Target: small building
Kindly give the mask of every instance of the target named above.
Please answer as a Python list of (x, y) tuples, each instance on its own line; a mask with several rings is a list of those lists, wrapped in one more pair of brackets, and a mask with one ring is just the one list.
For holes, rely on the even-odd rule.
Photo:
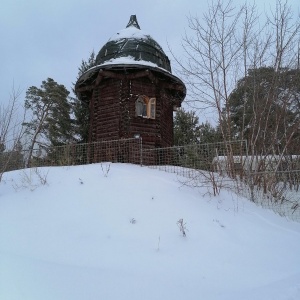
[(186, 95), (186, 89), (184, 83), (177, 77), (172, 75), (170, 61), (159, 44), (148, 34), (141, 30), (135, 15), (132, 15), (126, 28), (113, 35), (109, 40), (100, 50), (96, 58), (96, 66), (85, 72), (78, 80), (75, 86), (76, 93), (80, 100), (88, 103), (90, 114), (90, 123), (89, 142), (128, 139), (138, 135), (142, 138), (143, 148), (156, 148), (173, 146), (173, 111), (180, 107)]

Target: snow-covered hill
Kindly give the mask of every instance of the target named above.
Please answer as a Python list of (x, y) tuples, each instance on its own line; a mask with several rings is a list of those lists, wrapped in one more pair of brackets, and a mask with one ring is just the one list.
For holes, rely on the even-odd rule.
[[(6, 173), (0, 185), (0, 300), (100, 300), (142, 300), (153, 299), (172, 300), (193, 299), (218, 300), (296, 300), (300, 299), (300, 224), (286, 220), (224, 190), (218, 197), (209, 197), (206, 188), (193, 189), (180, 184), (176, 175), (127, 164), (96, 164), (86, 166), (41, 168), (37, 170), (23, 170)], [(186, 224), (186, 238), (182, 235), (177, 224), (181, 218)]]

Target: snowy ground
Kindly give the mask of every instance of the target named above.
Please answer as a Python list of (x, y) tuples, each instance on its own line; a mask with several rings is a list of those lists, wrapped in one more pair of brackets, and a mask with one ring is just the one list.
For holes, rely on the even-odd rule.
[[(300, 300), (300, 224), (289, 221), (225, 191), (213, 199), (203, 190), (181, 186), (176, 175), (128, 164), (96, 164), (87, 166), (41, 168), (37, 173), (33, 170), (6, 173), (0, 185), (0, 300), (81, 300), (85, 299), (134, 300), (183, 300), (213, 300)], [(176, 223), (181, 217), (187, 225), (186, 237), (183, 237)]]

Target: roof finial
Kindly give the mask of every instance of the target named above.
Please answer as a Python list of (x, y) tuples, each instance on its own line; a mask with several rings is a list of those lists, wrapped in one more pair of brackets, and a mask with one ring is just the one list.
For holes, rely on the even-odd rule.
[(127, 28), (132, 26), (137, 28), (140, 29), (140, 27), (137, 20), (136, 15), (131, 15), (129, 22), (126, 27)]

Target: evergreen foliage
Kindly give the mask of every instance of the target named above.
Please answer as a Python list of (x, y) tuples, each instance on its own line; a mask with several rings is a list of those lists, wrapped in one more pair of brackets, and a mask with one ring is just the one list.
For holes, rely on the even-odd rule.
[[(85, 102), (80, 100), (79, 100), (76, 95), (73, 99), (72, 97), (72, 103), (74, 115), (75, 135), (77, 141), (81, 143), (86, 143), (88, 142), (89, 134), (89, 108), (88, 103)], [(94, 51), (92, 51), (87, 61), (83, 60), (82, 60), (81, 64), (78, 69), (78, 73), (77, 80), (84, 73), (88, 70), (96, 65), (96, 57)], [(75, 93), (75, 86), (73, 89), (74, 95)]]
[(266, 153), (271, 152), (280, 153), (283, 148), (289, 149), (291, 154), (299, 150), (300, 136), (299, 130), (300, 122), (300, 70), (294, 69), (282, 69), (277, 71), (273, 68), (264, 67), (262, 68), (249, 70), (247, 76), (239, 80), (237, 86), (231, 94), (229, 100), (229, 108), (231, 116), (231, 127), (232, 139), (248, 139), (250, 146), (255, 142), (256, 151)]
[(220, 141), (221, 137), (220, 133), (219, 133), (218, 129), (214, 128), (211, 124), (207, 122), (199, 124), (199, 119), (195, 111), (186, 111), (183, 109), (181, 109), (176, 112), (174, 119), (174, 145), (180, 145), (180, 146), (184, 145), (195, 144), (212, 143)]
[(180, 145), (180, 146), (189, 144), (198, 143), (199, 141), (200, 134), (199, 127), (199, 119), (195, 111), (186, 111), (183, 109), (181, 109), (176, 112), (176, 114), (174, 118), (174, 144), (176, 145)]
[(69, 102), (69, 92), (64, 85), (59, 84), (49, 77), (47, 80), (43, 81), (40, 87), (33, 86), (28, 89), (26, 93), (25, 104), (25, 108), (31, 112), (32, 116), (31, 120), (22, 124), (25, 126), (26, 134), (30, 137), (31, 143), (29, 149), (32, 150), (36, 144), (40, 146), (57, 146), (66, 144), (72, 141), (72, 124), (70, 116), (71, 110), (71, 105)]
[(204, 122), (206, 123), (201, 123), (199, 127), (200, 134), (199, 135), (199, 139), (201, 144), (212, 143), (221, 142), (222, 140), (222, 136), (220, 131), (219, 128), (215, 128), (208, 122)]

